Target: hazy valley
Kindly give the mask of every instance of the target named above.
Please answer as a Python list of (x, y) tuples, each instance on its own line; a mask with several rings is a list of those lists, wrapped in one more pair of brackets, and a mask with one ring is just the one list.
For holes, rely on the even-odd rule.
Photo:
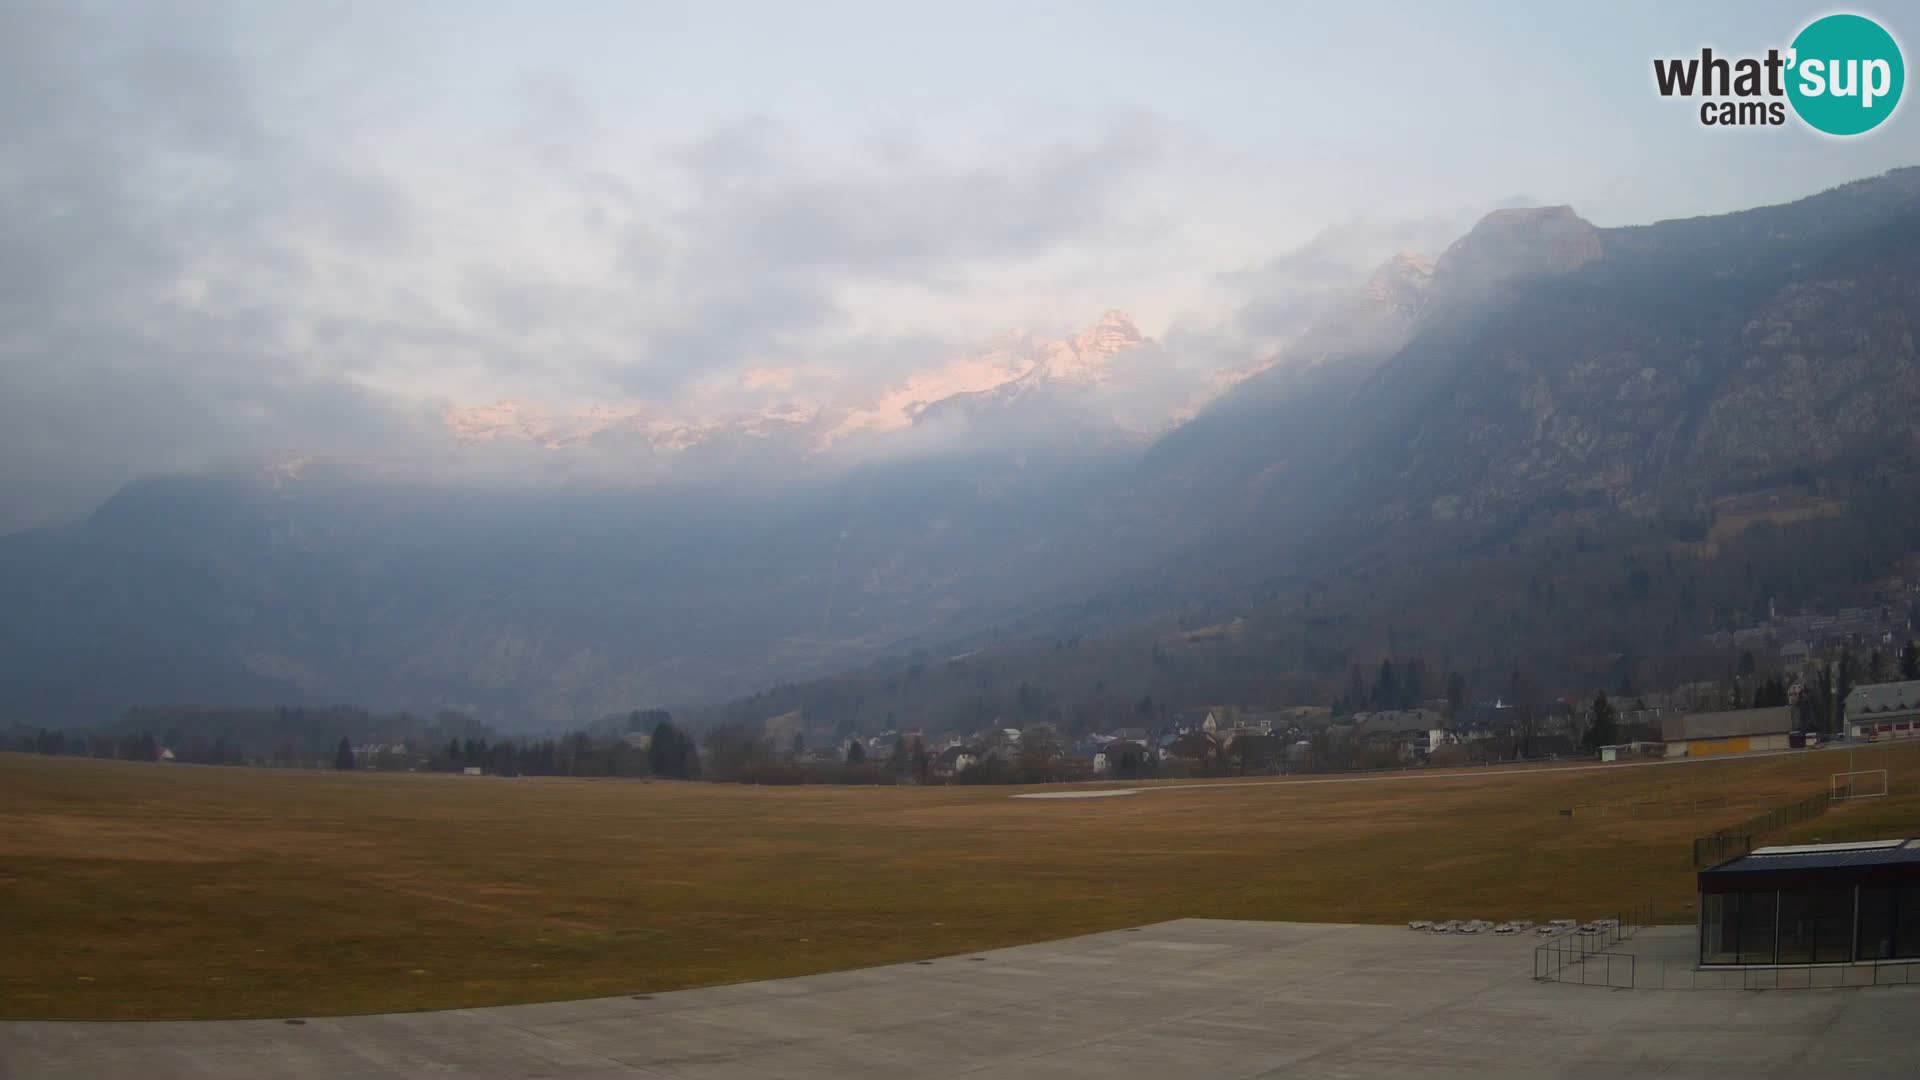
[(1657, 654), (1682, 669), (1699, 636), (1780, 609), (1865, 602), (1909, 568), (1920, 413), (1914, 334), (1920, 287), (1920, 171), (1907, 169), (1781, 206), (1632, 228), (1596, 229), (1567, 208), (1497, 210), (1435, 258), (1401, 256), (1349, 286), (1279, 352), (1250, 351), (1229, 369), (1180, 362), (1116, 312), (1067, 340), (1008, 336), (860, 401), (789, 403), (746, 418), (687, 420), (620, 410), (572, 413), (513, 403), (449, 412), (449, 439), (471, 452), (523, 455), (553, 476), (502, 487), (446, 481), (423, 467), (317, 460), (292, 468), (138, 480), (79, 523), (0, 539), (1, 700), (23, 721), (98, 721), (139, 703), (352, 703), (422, 712), (461, 708), (502, 729), (556, 729), (635, 708), (710, 704), (879, 662), (878, 673), (985, 648), (987, 694), (1035, 680), (1061, 701), (1139, 696), (1325, 700), (1355, 665), (1393, 654), (1428, 654), (1488, 682), (1521, 667), (1556, 687)]

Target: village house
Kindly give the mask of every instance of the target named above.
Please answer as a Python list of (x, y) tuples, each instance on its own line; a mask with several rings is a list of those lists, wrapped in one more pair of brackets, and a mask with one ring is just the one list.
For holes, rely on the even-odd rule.
[(1160, 750), (1160, 760), (1177, 760), (1197, 763), (1212, 760), (1218, 756), (1220, 744), (1213, 732), (1205, 729), (1195, 729), (1166, 737)]
[(1124, 762), (1131, 760), (1135, 768), (1149, 760), (1149, 752), (1145, 744), (1125, 739), (1112, 739), (1091, 757), (1093, 772), (1097, 775), (1105, 775), (1117, 771), (1125, 771)]
[(1853, 687), (1845, 700), (1844, 706), (1847, 732), (1853, 738), (1874, 741), (1920, 737), (1920, 681), (1903, 681)]
[(1170, 725), (1172, 734), (1179, 735), (1194, 731), (1216, 732), (1219, 727), (1219, 720), (1214, 710), (1209, 708), (1184, 710), (1173, 715)]
[(1285, 758), (1286, 742), (1282, 736), (1248, 729), (1239, 733), (1230, 744), (1223, 744), (1222, 750), (1228, 764), (1244, 773), (1272, 772), (1281, 765)]
[(839, 742), (830, 742), (825, 744), (810, 746), (799, 754), (797, 760), (810, 764), (831, 764), (844, 763), (846, 756), (846, 745)]
[(951, 778), (980, 760), (978, 754), (971, 748), (965, 746), (953, 745), (944, 748), (933, 757), (932, 767), (933, 775), (944, 778)]

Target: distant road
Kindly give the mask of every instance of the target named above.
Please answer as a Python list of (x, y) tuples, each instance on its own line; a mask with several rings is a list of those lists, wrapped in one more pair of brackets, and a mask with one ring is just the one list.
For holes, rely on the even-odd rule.
[(1556, 775), (1646, 767), (1707, 764), (1718, 762), (1734, 762), (1773, 757), (1888, 746), (1888, 743), (1830, 745), (1808, 748), (1691, 757), (1669, 758), (1646, 761), (1572, 765), (1516, 765), (1475, 770), (1445, 770), (1411, 769), (1394, 772), (1379, 772), (1356, 776), (1250, 780), (1223, 779), (1208, 783), (1142, 784), (1120, 790), (1158, 791), (1177, 790), (1231, 790), (1259, 786), (1293, 786), (1379, 782), (1432, 781), (1469, 778)]

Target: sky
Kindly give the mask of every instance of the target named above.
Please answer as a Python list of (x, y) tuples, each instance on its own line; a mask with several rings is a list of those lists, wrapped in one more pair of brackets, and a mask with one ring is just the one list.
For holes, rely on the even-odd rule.
[[(1597, 225), (1633, 224), (1784, 201), (1920, 160), (1920, 124), (1907, 104), (1874, 134), (1843, 142), (1798, 129), (1712, 130), (1652, 90), (1652, 57), (1765, 51), (1827, 8), (1802, 4), (1038, 3), (105, 4), (0, 0), (0, 531), (80, 515), (131, 476), (256, 456), (445, 453), (444, 410), (508, 399), (564, 410), (628, 402), (687, 417), (861, 395), (1016, 328), (1063, 335), (1122, 308), (1181, 364), (1228, 364), (1288, 333), (1287, 314), (1403, 247), (1434, 255), (1492, 206), (1567, 203)], [(1920, 16), (1868, 8), (1900, 35)]]

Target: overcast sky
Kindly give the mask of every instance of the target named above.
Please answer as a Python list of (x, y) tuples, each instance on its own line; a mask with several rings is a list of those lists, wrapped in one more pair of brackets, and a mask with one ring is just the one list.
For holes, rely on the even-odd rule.
[(1403, 246), (1437, 249), (1488, 207), (1518, 201), (1570, 204), (1599, 225), (1627, 224), (1780, 202), (1920, 159), (1911, 104), (1870, 137), (1841, 142), (1796, 129), (1703, 130), (1690, 107), (1652, 93), (1649, 59), (1712, 46), (1736, 54), (1784, 44), (1820, 5), (1566, 5), (986, 3), (96, 4), (0, 0), (0, 529), (79, 513), (132, 474), (257, 453), (407, 453), (431, 435), (444, 407), (512, 398), (562, 407), (638, 400), (693, 413), (754, 405), (768, 392), (848, 394), (1016, 327), (1065, 333), (1121, 307), (1152, 336), (1200, 341), (1297, 282), (1301, 266), (1369, 262)]

